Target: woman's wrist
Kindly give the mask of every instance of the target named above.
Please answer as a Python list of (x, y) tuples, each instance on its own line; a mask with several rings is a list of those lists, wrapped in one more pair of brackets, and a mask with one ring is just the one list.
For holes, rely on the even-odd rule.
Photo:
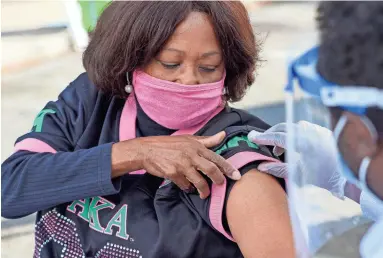
[(139, 142), (139, 138), (126, 141), (115, 143), (112, 146), (111, 161), (112, 165), (112, 169), (111, 174), (112, 178), (118, 177), (131, 172), (143, 169), (143, 158), (142, 160), (143, 155), (140, 154), (141, 145)]

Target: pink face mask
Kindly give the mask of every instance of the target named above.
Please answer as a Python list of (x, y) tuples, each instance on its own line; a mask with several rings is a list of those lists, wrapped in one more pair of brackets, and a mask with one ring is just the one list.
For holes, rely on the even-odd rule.
[(225, 74), (221, 80), (213, 83), (193, 85), (186, 85), (163, 80), (153, 77), (139, 70), (135, 70), (133, 74), (133, 83), (134, 93), (138, 102), (144, 111), (150, 118), (166, 128), (177, 130), (182, 129), (186, 129), (201, 123), (214, 113), (218, 108), (222, 109), (223, 105), (223, 97)]

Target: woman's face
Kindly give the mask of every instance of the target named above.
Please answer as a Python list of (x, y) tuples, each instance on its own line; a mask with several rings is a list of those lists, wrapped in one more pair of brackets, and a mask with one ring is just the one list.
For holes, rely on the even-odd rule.
[(208, 15), (200, 12), (191, 12), (183, 22), (181, 22), (158, 55), (143, 69), (147, 74), (160, 79), (183, 84), (190, 85), (209, 83), (218, 81), (222, 78), (224, 71), (224, 62), (220, 45), (215, 35), (213, 26)]

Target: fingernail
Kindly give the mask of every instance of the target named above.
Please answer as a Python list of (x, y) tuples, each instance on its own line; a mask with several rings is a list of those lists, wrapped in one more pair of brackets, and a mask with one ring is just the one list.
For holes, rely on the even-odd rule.
[(251, 140), (255, 139), (256, 137), (257, 136), (261, 134), (262, 133), (260, 133), (256, 131), (251, 131), (248, 135), (248, 139)]
[(239, 171), (236, 171), (232, 173), (231, 178), (234, 180), (239, 180), (241, 177), (241, 175)]
[(198, 190), (199, 195), (201, 199), (205, 199), (209, 196), (205, 196)]
[(260, 171), (264, 172), (268, 170), (269, 170), (270, 166), (269, 168), (268, 164), (260, 164), (257, 169)]

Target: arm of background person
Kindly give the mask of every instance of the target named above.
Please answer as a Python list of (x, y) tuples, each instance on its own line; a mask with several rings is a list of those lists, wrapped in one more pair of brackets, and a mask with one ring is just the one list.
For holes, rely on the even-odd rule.
[(226, 209), (226, 214), (231, 233), (233, 237), (238, 244), (244, 257), (249, 258), (283, 258), (295, 257), (294, 250), (293, 235), (289, 215), (287, 199), (286, 193), (274, 177), (256, 170), (252, 169), (244, 175), (239, 181), (235, 183), (230, 193)]

